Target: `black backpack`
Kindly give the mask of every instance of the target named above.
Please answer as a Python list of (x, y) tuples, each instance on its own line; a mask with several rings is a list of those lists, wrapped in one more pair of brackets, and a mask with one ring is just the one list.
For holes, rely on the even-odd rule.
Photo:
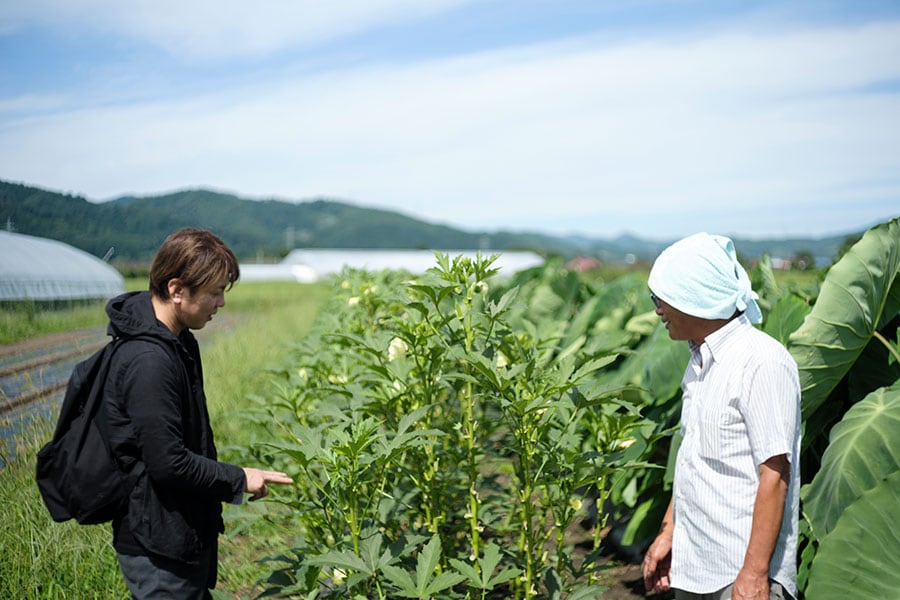
[(43, 446), (37, 455), (36, 482), (45, 503), (54, 521), (61, 522), (74, 518), (79, 524), (96, 524), (109, 521), (121, 514), (136, 480), (144, 468), (143, 462), (132, 462), (129, 468), (124, 468), (116, 458), (110, 448), (105, 411), (99, 410), (103, 397), (103, 390), (113, 353), (125, 340), (116, 338), (85, 360), (76, 365), (69, 380), (55, 431), (52, 440)]

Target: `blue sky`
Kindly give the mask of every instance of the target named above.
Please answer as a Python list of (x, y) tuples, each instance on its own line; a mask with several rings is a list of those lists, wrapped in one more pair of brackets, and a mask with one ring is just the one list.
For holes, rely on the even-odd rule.
[(200, 186), (250, 197), (298, 201), (324, 197), (388, 209), (470, 230), (528, 230), (606, 237), (626, 232), (664, 240), (702, 230), (744, 237), (821, 236), (855, 231), (900, 214), (900, 4), (894, 1), (800, 2), (485, 0), (197, 0), (9, 0), (0, 5), (0, 178), (100, 200), (128, 194), (151, 195)]

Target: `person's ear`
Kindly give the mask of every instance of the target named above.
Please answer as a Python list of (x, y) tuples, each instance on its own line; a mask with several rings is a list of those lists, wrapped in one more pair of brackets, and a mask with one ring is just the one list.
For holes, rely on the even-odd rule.
[(179, 304), (184, 294), (185, 290), (184, 286), (180, 280), (176, 278), (173, 278), (168, 281), (167, 285), (170, 299), (175, 302)]

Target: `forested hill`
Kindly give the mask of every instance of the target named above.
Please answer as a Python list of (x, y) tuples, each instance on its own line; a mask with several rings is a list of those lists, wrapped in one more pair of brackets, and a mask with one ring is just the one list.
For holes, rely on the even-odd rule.
[(125, 197), (102, 203), (92, 203), (81, 197), (62, 194), (24, 185), (0, 181), (0, 225), (20, 233), (59, 240), (101, 257), (113, 246), (117, 259), (144, 260), (151, 257), (167, 234), (181, 227), (194, 226), (209, 229), (224, 239), (241, 259), (279, 256), (292, 247), (349, 248), (423, 248), (499, 250), (517, 248), (531, 248), (563, 252), (566, 244), (549, 236), (511, 233), (473, 233), (420, 221), (395, 212), (360, 207), (338, 201), (322, 200), (295, 203), (272, 200), (246, 200), (233, 195), (205, 190), (193, 190), (152, 197)]
[[(114, 247), (114, 261), (145, 261), (150, 259), (166, 235), (180, 227), (193, 226), (209, 229), (225, 239), (242, 261), (261, 257), (273, 259), (296, 247), (327, 248), (413, 248), (501, 250), (530, 249), (546, 254), (591, 255), (610, 261), (621, 260), (628, 253), (650, 260), (666, 244), (628, 236), (607, 240), (552, 236), (535, 233), (496, 232), (469, 232), (421, 221), (396, 212), (366, 208), (342, 202), (322, 199), (295, 203), (275, 200), (248, 200), (229, 194), (203, 190), (191, 190), (150, 197), (123, 197), (109, 202), (93, 203), (81, 197), (58, 193), (22, 184), (0, 181), (0, 226), (20, 233), (59, 240), (98, 256), (103, 256)], [(789, 240), (737, 243), (747, 257), (758, 256), (773, 249), (781, 256), (799, 252), (809, 252), (814, 256), (831, 258), (844, 240), (843, 236), (822, 240)]]

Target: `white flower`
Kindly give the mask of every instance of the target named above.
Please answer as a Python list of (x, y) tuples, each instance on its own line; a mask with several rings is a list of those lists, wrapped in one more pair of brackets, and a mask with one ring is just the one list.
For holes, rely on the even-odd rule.
[(625, 439), (617, 440), (614, 445), (614, 449), (626, 449), (630, 447), (635, 442), (634, 438)]
[(388, 360), (391, 361), (403, 356), (409, 352), (409, 348), (405, 341), (395, 336), (390, 342), (388, 350)]
[(487, 294), (489, 290), (489, 287), (486, 281), (480, 281), (476, 283), (474, 288), (477, 293), (483, 294)]
[(497, 353), (496, 360), (496, 364), (497, 368), (504, 368), (509, 366), (509, 359), (502, 351)]
[(355, 297), (350, 297), (348, 300), (348, 305), (350, 306), (354, 306), (358, 305), (360, 301), (359, 297), (353, 296)]

